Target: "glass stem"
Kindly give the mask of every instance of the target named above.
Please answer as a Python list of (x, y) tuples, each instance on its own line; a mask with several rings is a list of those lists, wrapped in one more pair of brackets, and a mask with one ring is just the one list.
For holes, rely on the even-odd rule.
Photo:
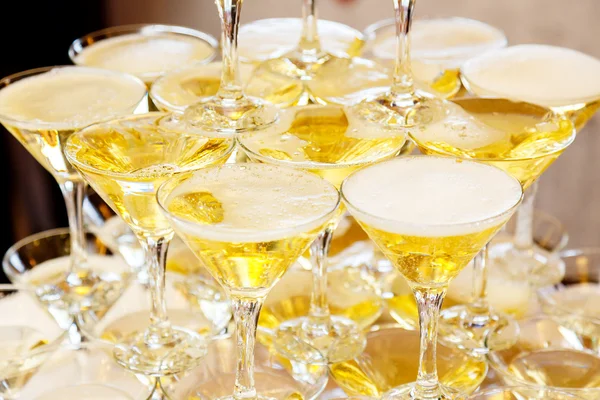
[(82, 180), (80, 181), (67, 181), (59, 183), (66, 205), (70, 233), (71, 251), (71, 262), (70, 271), (68, 279), (70, 284), (75, 285), (82, 284), (81, 280), (85, 279), (85, 275), (78, 272), (87, 270), (87, 255), (85, 233), (83, 226), (83, 201), (85, 194), (87, 184)]
[(490, 308), (487, 299), (487, 292), (488, 270), (487, 266), (488, 254), (488, 246), (486, 245), (477, 255), (474, 260), (473, 271), (472, 301), (467, 305), (468, 315), (467, 317), (471, 325), (483, 325), (490, 317)]
[(395, 11), (396, 37), (396, 59), (391, 90), (391, 95), (398, 102), (412, 100), (414, 93), (414, 86), (410, 55), (410, 32), (414, 7), (417, 0), (393, 0)]
[(265, 298), (251, 298), (234, 295), (230, 295), (233, 313), (236, 326), (237, 362), (235, 387), (233, 397), (236, 399), (256, 399), (257, 395), (254, 383), (254, 353), (257, 327), (260, 312)]
[[(532, 257), (533, 247), (533, 230), (534, 204), (536, 193), (537, 193), (538, 183), (534, 182), (526, 192), (522, 203), (519, 207), (517, 211), (515, 230), (514, 243), (516, 251), (525, 257)], [(533, 271), (523, 271), (528, 274)]]
[(336, 225), (329, 225), (315, 240), (312, 244), (310, 250), (312, 261), (313, 288), (311, 296), (310, 310), (308, 322), (310, 325), (307, 330), (314, 336), (320, 337), (329, 334), (329, 318), (330, 314), (328, 305), (327, 292), (327, 257), (334, 230)]
[(222, 49), (222, 71), (220, 87), (217, 96), (223, 99), (234, 101), (243, 97), (243, 87), (238, 66), (238, 33), (240, 16), (243, 0), (215, 0), (218, 8), (221, 21), (222, 31), (222, 39), (221, 43)]
[(170, 323), (168, 318), (165, 297), (165, 283), (166, 261), (168, 246), (174, 234), (161, 237), (144, 237), (139, 239), (147, 255), (146, 259), (148, 263), (149, 286), (151, 297), (150, 325), (145, 334), (145, 341), (151, 345), (155, 345), (164, 344), (166, 340), (170, 337)]
[(321, 45), (318, 33), (318, 19), (316, 5), (316, 0), (302, 0), (302, 10), (303, 22), (301, 38), (298, 46), (303, 58), (303, 61), (308, 62), (313, 61), (315, 63), (321, 52)]
[(412, 397), (419, 399), (439, 399), (441, 392), (437, 374), (436, 353), (438, 326), (439, 314), (446, 291), (446, 287), (440, 288), (429, 288), (415, 287), (413, 290), (416, 300), (419, 313), (420, 335), (420, 362), (417, 380), (413, 389)]

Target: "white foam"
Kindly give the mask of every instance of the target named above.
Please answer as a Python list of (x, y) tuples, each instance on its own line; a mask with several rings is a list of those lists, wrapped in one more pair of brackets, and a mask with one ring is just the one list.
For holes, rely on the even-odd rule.
[[(470, 58), (489, 50), (506, 46), (506, 37), (502, 31), (494, 27), (479, 21), (463, 18), (442, 18), (438, 19), (415, 20), (411, 32), (411, 57), (415, 60), (430, 62), (442, 63), (449, 68), (458, 68), (462, 63)], [(396, 47), (395, 26), (392, 24), (373, 45), (373, 52), (376, 57), (383, 59), (396, 59)]]
[(120, 73), (101, 69), (82, 67), (59, 67), (44, 73), (25, 78), (9, 85), (0, 90), (0, 118), (5, 117), (9, 119), (8, 123), (27, 129), (54, 129), (58, 130), (77, 129), (113, 117), (131, 114), (144, 97), (146, 92), (145, 85), (135, 77)]
[(349, 209), (356, 218), (378, 229), (392, 233), (417, 236), (438, 237), (460, 235), (478, 232), (502, 224), (511, 216), (507, 212), (518, 203), (522, 194), (521, 186), (518, 181), (499, 169), (487, 165), (469, 161), (461, 161), (451, 158), (424, 156), (399, 158), (368, 167), (350, 176), (341, 187)]
[(224, 211), (224, 218), (222, 222), (211, 225), (196, 224), (191, 221), (179, 219), (173, 221), (175, 229), (202, 239), (231, 242), (256, 242), (276, 240), (292, 236), (318, 228), (332, 217), (331, 213), (335, 208), (339, 198), (337, 190), (330, 184), (316, 175), (297, 170), (261, 164), (230, 165), (198, 171), (189, 179), (179, 186), (170, 194), (165, 202), (167, 206), (174, 197), (187, 193), (200, 192), (209, 192), (221, 203)]
[[(197, 96), (185, 88), (182, 84), (195, 79), (206, 78), (220, 79), (222, 68), (222, 62), (214, 62), (209, 64), (197, 65), (177, 70), (169, 73), (158, 79), (152, 86), (150, 92), (153, 99), (157, 100), (158, 106), (171, 111), (183, 112), (186, 107), (199, 101), (201, 97)], [(247, 83), (250, 79), (255, 67), (245, 64), (240, 64), (239, 69), (241, 76), (242, 82)]]
[(202, 39), (187, 35), (164, 33), (143, 34), (139, 33), (119, 36), (104, 39), (84, 48), (80, 54), (74, 59), (77, 64), (103, 68), (120, 71), (133, 74), (145, 80), (151, 81), (163, 73), (196, 62), (206, 61), (214, 55), (215, 49)]
[(574, 50), (552, 46), (531, 44), (514, 46), (488, 53), (467, 62), (461, 69), (471, 88), (479, 96), (494, 96), (529, 102), (549, 107), (565, 107), (600, 99), (600, 60)]

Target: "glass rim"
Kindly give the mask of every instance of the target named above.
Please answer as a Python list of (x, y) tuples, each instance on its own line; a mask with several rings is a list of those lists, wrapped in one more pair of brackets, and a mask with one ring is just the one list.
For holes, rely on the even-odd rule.
[[(241, 164), (222, 164), (224, 165), (214, 166), (174, 176), (162, 183), (156, 193), (156, 199), (161, 210), (167, 217), (185, 225), (195, 228), (201, 226), (203, 230), (208, 231), (240, 235), (256, 233), (248, 229), (229, 229), (207, 224), (199, 224), (191, 220), (175, 215), (169, 211), (166, 203), (169, 199), (171, 193), (187, 180), (194, 177), (195, 174), (201, 174), (207, 171), (225, 168), (238, 168), (241, 166), (248, 167)], [(308, 175), (311, 177), (320, 179), (332, 188), (337, 194), (337, 198), (333, 208), (306, 222), (294, 226), (290, 228), (281, 228), (265, 230), (270, 236), (282, 234), (287, 232), (301, 230), (303, 233), (309, 230), (308, 227), (312, 226), (317, 222), (322, 220), (327, 221), (331, 219), (338, 210), (341, 204), (341, 195), (339, 190), (331, 183), (315, 174), (305, 171), (293, 170)], [(250, 163), (253, 167), (262, 168), (268, 166), (272, 168), (273, 166), (268, 164)], [(276, 166), (275, 168), (290, 169), (286, 167)], [(289, 235), (285, 235), (284, 237), (289, 237)]]
[[(468, 60), (460, 66), (459, 70), (462, 82), (468, 92), (478, 96), (472, 88), (477, 88), (489, 93), (491, 97), (505, 98), (510, 97), (508, 94), (486, 89), (469, 78), (467, 71), (473, 64), (498, 55), (496, 53), (517, 47), (525, 47), (529, 46), (542, 47), (549, 47), (564, 50), (568, 50), (583, 54), (589, 57), (593, 57), (576, 50), (564, 47), (542, 44), (525, 43), (506, 47), (493, 49)], [(551, 106), (541, 106), (550, 109), (556, 112), (560, 112), (560, 110), (573, 108), (576, 110), (583, 107), (587, 104), (593, 103), (600, 100), (600, 93), (586, 97), (574, 98), (561, 98), (559, 101), (564, 104)], [(549, 100), (538, 99), (534, 96), (530, 97), (526, 100), (513, 100), (516, 102), (526, 102), (533, 103), (538, 102), (541, 104)], [(556, 102), (554, 99), (552, 103)]]
[[(247, 146), (244, 142), (244, 138), (248, 138), (247, 142), (256, 135), (261, 136), (261, 131), (249, 132), (238, 134), (235, 140), (242, 149), (248, 156), (266, 164), (283, 166), (297, 170), (314, 170), (318, 169), (331, 170), (346, 168), (359, 167), (368, 164), (377, 163), (395, 156), (400, 152), (408, 139), (408, 135), (402, 131), (404, 135), (398, 135), (390, 136), (390, 138), (397, 138), (404, 136), (404, 142), (394, 150), (379, 157), (363, 161), (358, 161), (343, 163), (329, 163), (310, 161), (278, 160), (258, 153)], [(320, 108), (327, 107), (338, 108), (345, 113), (345, 106), (332, 104), (328, 105), (316, 105), (299, 106), (286, 109), (280, 111), (286, 112), (294, 110), (298, 108), (307, 109)], [(287, 132), (282, 132), (279, 134), (284, 134)]]
[[(572, 126), (570, 139), (561, 148), (532, 157), (523, 157), (499, 159), (499, 158), (480, 157), (476, 158), (462, 155), (456, 155), (451, 153), (439, 152), (435, 150), (437, 156), (442, 156), (465, 160), (474, 161), (483, 163), (492, 162), (500, 164), (514, 162), (518, 162), (530, 160), (535, 160), (547, 157), (564, 151), (575, 141), (577, 133), (575, 125), (570, 119), (563, 116), (558, 115), (550, 108), (524, 101), (515, 100), (499, 97), (460, 97), (449, 100), (459, 106), (461, 105), (456, 101), (503, 101), (515, 104), (523, 104), (548, 111), (545, 115), (549, 115), (553, 118), (558, 118), (562, 121), (569, 121)], [(410, 130), (408, 135), (418, 147), (430, 149), (430, 147), (423, 144)]]
[[(134, 75), (129, 74), (117, 71), (85, 66), (73, 65), (56, 65), (52, 66), (40, 67), (18, 72), (7, 76), (0, 79), (0, 91), (5, 88), (19, 81), (57, 69), (70, 68), (84, 69), (90, 72), (95, 72), (100, 73), (105, 76), (108, 74), (118, 75), (123, 78), (133, 81), (144, 89), (140, 98), (135, 102), (127, 106), (127, 109), (131, 109), (131, 112), (143, 101), (147, 94), (147, 86), (143, 81)], [(17, 119), (0, 113), (0, 122), (17, 126), (30, 124), (37, 129), (57, 129), (79, 130), (100, 121), (93, 121), (85, 125), (62, 128), (63, 123), (41, 121), (37, 121), (33, 123), (29, 120)], [(107, 118), (111, 118), (109, 115)], [(56, 128), (58, 126), (61, 128)]]
[(77, 65), (83, 65), (76, 62), (76, 58), (83, 50), (83, 49), (103, 40), (108, 38), (121, 36), (134, 33), (138, 33), (150, 36), (154, 34), (164, 33), (168, 33), (187, 36), (196, 38), (205, 42), (214, 50), (211, 56), (199, 62), (207, 63), (215, 59), (219, 44), (218, 40), (213, 36), (205, 32), (191, 28), (176, 25), (160, 24), (127, 24), (110, 27), (94, 31), (76, 39), (72, 42), (68, 50), (68, 54), (71, 61)]
[[(518, 200), (509, 208), (495, 215), (475, 221), (456, 223), (432, 224), (406, 223), (401, 221), (391, 220), (394, 222), (400, 222), (405, 226), (418, 229), (429, 228), (469, 227), (476, 227), (497, 220), (501, 220), (513, 214), (521, 203), (524, 197), (522, 186), (518, 180), (498, 167), (473, 160), (463, 160), (463, 162), (469, 162), (482, 165), (493, 168), (501, 172), (517, 183), (520, 190), (520, 195)], [(342, 183), (340, 190), (341, 196), (346, 206), (350, 210), (355, 210), (375, 220), (380, 221), (385, 223), (391, 221), (389, 220), (362, 210), (358, 207), (354, 206), (352, 202), (346, 197), (344, 188), (348, 181), (355, 175), (371, 167), (370, 166), (354, 172), (347, 177)], [(374, 166), (389, 163), (396, 162), (400, 160), (418, 159), (423, 158), (456, 159), (455, 157), (422, 155), (416, 155), (393, 159), (372, 165)]]
[[(84, 135), (90, 131), (92, 131), (103, 125), (108, 125), (122, 121), (147, 118), (153, 117), (160, 118), (167, 116), (171, 116), (175, 115), (174, 113), (157, 111), (143, 114), (134, 114), (105, 121), (93, 124), (72, 134), (67, 140), (65, 151), (65, 155), (68, 161), (75, 167), (82, 170), (107, 177), (119, 178), (128, 181), (133, 181), (136, 179), (131, 177), (131, 173), (111, 172), (83, 163), (72, 155), (70, 150), (71, 144), (75, 137)], [(211, 163), (220, 161), (229, 157), (235, 148), (235, 140), (228, 138), (217, 138), (230, 141), (228, 149), (221, 155), (211, 161)], [(183, 173), (190, 172), (200, 169), (207, 168), (202, 166), (194, 167), (188, 169), (184, 168), (174, 174), (176, 175)], [(192, 137), (197, 137), (211, 139), (211, 137), (206, 137), (190, 133), (180, 132), (181, 136)]]
[[(595, 392), (600, 394), (600, 387), (592, 388), (573, 388), (553, 386), (538, 385), (532, 382), (524, 380), (509, 372), (504, 362), (501, 363), (497, 361), (495, 355), (510, 349), (491, 351), (485, 356), (488, 363), (504, 382), (509, 381), (517, 383), (510, 386), (521, 386), (526, 388), (537, 389), (550, 388), (562, 391), (567, 391), (572, 394), (578, 393)], [(538, 314), (518, 321), (519, 325), (526, 323), (533, 323), (541, 321), (550, 321), (560, 326), (551, 316), (543, 314)], [(592, 355), (597, 357), (598, 354), (589, 349), (578, 349), (561, 347), (564, 349), (571, 350), (573, 351)], [(496, 332), (493, 331), (489, 333), (492, 335)], [(579, 394), (574, 395), (578, 396)]]
[[(498, 34), (498, 38), (493, 41), (471, 46), (470, 48), (484, 48), (488, 51), (492, 49), (505, 48), (508, 44), (508, 39), (505, 32), (501, 29), (495, 26), (479, 20), (471, 18), (456, 16), (442, 17), (423, 18), (415, 19), (413, 23), (441, 21), (463, 21), (469, 24), (483, 27)], [(387, 18), (378, 21), (367, 26), (363, 31), (367, 50), (371, 50), (379, 32), (383, 29), (390, 28), (395, 25), (395, 18)], [(433, 63), (437, 61), (442, 61), (450, 57), (465, 53), (460, 51), (448, 52), (438, 52), (429, 50), (421, 52), (416, 51), (417, 55), (415, 61), (426, 63)], [(458, 48), (466, 48), (469, 46), (461, 46)], [(389, 60), (396, 59), (394, 57)]]

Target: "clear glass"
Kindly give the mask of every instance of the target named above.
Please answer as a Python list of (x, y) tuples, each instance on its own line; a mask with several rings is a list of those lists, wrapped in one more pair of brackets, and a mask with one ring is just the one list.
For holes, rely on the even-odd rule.
[[(598, 377), (600, 373), (600, 356), (591, 348), (591, 343), (584, 341), (574, 332), (561, 326), (549, 316), (539, 315), (518, 321), (520, 332), (517, 342), (511, 347), (505, 350), (490, 352), (487, 357), (489, 364), (506, 385), (524, 386), (538, 390), (548, 388), (560, 390), (587, 399), (597, 399), (600, 395), (600, 388)], [(488, 342), (505, 341), (503, 328), (499, 327), (488, 336)]]
[[(367, 396), (371, 398), (379, 398), (392, 388), (413, 383), (418, 371), (419, 349), (420, 336), (418, 331), (410, 329), (405, 329), (395, 324), (373, 326), (367, 335), (367, 345), (364, 351), (354, 359), (329, 365), (330, 374), (337, 385), (343, 389), (348, 396)], [(488, 370), (487, 362), (482, 358), (470, 355), (452, 346), (446, 346), (439, 344), (437, 350), (437, 360), (441, 383), (462, 392), (469, 394), (474, 392), (486, 378)]]
[[(138, 35), (150, 38), (154, 36), (159, 36), (182, 37), (187, 39), (192, 38), (206, 45), (207, 49), (211, 49), (201, 58), (196, 58), (188, 60), (188, 64), (202, 64), (210, 62), (216, 57), (218, 46), (218, 41), (212, 36), (204, 32), (185, 27), (156, 24), (137, 24), (112, 27), (93, 32), (75, 40), (71, 45), (68, 52), (70, 58), (73, 63), (77, 65), (83, 65), (102, 68), (106, 67), (104, 64), (100, 65), (88, 64), (85, 59), (79, 56), (88, 48), (107, 39), (130, 35)], [(158, 71), (154, 70), (140, 70), (140, 66), (141, 62), (136, 62), (135, 56), (145, 57), (145, 53), (141, 52), (137, 52), (131, 55), (133, 67), (130, 69), (123, 65), (119, 66), (119, 70), (136, 76), (143, 80), (149, 88), (154, 81), (165, 73), (173, 69), (178, 69), (185, 66), (180, 64), (172, 65), (170, 69)], [(163, 54), (157, 53), (163, 57), (169, 57), (169, 52)], [(154, 66), (146, 62), (147, 69)], [(155, 52), (160, 49), (154, 48)], [(169, 65), (167, 62), (164, 66)]]
[[(27, 121), (15, 120), (9, 115), (0, 115), (0, 121), (6, 128), (56, 179), (63, 195), (67, 211), (70, 234), (69, 238), (71, 242), (69, 247), (70, 265), (61, 281), (56, 281), (57, 289), (56, 293), (75, 310), (81, 307), (85, 307), (85, 303), (92, 300), (93, 288), (103, 283), (90, 267), (87, 259), (85, 235), (83, 227), (82, 204), (86, 188), (86, 183), (64, 156), (64, 148), (67, 138), (79, 128), (57, 130), (49, 123), (42, 121)], [(46, 67), (26, 71), (6, 77), (0, 81), (0, 90), (22, 80), (46, 73), (58, 67)], [(103, 117), (107, 117), (131, 114), (143, 100), (146, 94), (141, 91), (142, 95), (123, 109), (113, 109)], [(144, 83), (133, 77), (129, 77), (141, 85)], [(88, 125), (98, 121), (87, 121)]]
[[(323, 365), (319, 366), (290, 361), (276, 355), (267, 347), (257, 344), (254, 354), (254, 368), (253, 377), (259, 398), (265, 397), (278, 400), (301, 399), (317, 399), (328, 384), (328, 367)], [(236, 381), (236, 366), (238, 362), (237, 338), (234, 334), (232, 337), (224, 337), (216, 338), (210, 343), (207, 356), (201, 365), (181, 376), (171, 384), (167, 385), (163, 381), (163, 387), (170, 399), (186, 399), (199, 398), (204, 399), (229, 398)]]
[(134, 375), (119, 366), (111, 356), (111, 345), (95, 342), (88, 342), (77, 345), (63, 345), (56, 350), (24, 389), (22, 393), (22, 399), (50, 400), (83, 399), (145, 400), (149, 399), (150, 391), (147, 387), (138, 381)]
[(4, 284), (0, 284), (0, 312), (4, 316), (0, 322), (0, 347), (3, 353), (0, 362), (0, 399), (5, 400), (19, 398), (21, 391), (51, 355), (60, 345), (67, 333), (56, 324), (49, 315), (41, 310), (35, 300), (35, 294), (22, 287)]
[(578, 400), (576, 399), (582, 400), (583, 398), (570, 393), (549, 388), (534, 388), (523, 386), (511, 386), (507, 387), (498, 387), (481, 391), (476, 393), (469, 398), (469, 400)]
[(600, 248), (580, 248), (564, 250), (559, 255), (565, 266), (565, 272), (563, 280), (557, 284), (537, 289), (537, 295), (542, 311), (564, 327), (579, 334), (583, 343), (590, 343), (595, 352), (600, 353), (600, 309), (597, 304), (600, 297)]
[(186, 125), (186, 131), (197, 133), (218, 133), (228, 135), (234, 135), (241, 132), (256, 130), (273, 124), (277, 119), (277, 108), (268, 102), (245, 95), (239, 68), (238, 51), (238, 31), (243, 0), (215, 0), (221, 21), (222, 31), (221, 43), (222, 51), (222, 70), (220, 86), (216, 95), (201, 101), (186, 108), (180, 122)]
[(415, 89), (414, 79), (411, 62), (410, 37), (412, 21), (416, 0), (393, 0), (395, 12), (396, 38), (396, 57), (391, 87), (383, 93), (373, 98), (368, 98), (356, 105), (357, 112), (370, 121), (381, 124), (387, 124), (398, 127), (408, 127), (431, 123), (443, 118), (445, 114), (445, 106), (444, 101), (437, 99), (430, 95)]
[[(320, 229), (325, 229), (328, 221), (333, 220), (337, 214), (339, 205), (339, 193), (335, 206), (324, 214), (311, 216), (295, 227), (289, 237), (279, 235), (281, 239), (267, 239), (263, 241), (260, 237), (277, 236), (278, 229), (266, 230), (253, 240), (250, 235), (248, 243), (240, 239), (229, 240), (228, 236), (240, 237), (240, 230), (226, 225), (222, 227), (217, 224), (201, 224), (172, 213), (170, 209), (171, 194), (175, 192), (182, 193), (190, 185), (185, 181), (194, 182), (194, 175), (172, 178), (162, 184), (158, 192), (159, 205), (177, 231), (184, 236), (184, 242), (194, 250), (195, 254), (202, 259), (202, 250), (194, 249), (189, 240), (194, 240), (194, 246), (203, 239), (184, 232), (188, 229), (198, 229), (196, 225), (207, 233), (213, 231), (222, 239), (206, 240), (209, 246), (217, 246), (223, 255), (219, 257), (222, 263), (230, 263), (239, 256), (240, 249), (250, 248), (250, 254), (258, 251), (258, 255), (247, 261), (253, 264), (262, 259), (262, 263), (270, 262), (259, 257), (263, 247), (270, 248), (273, 253), (281, 252), (280, 246), (288, 247), (284, 255), (273, 255), (277, 260), (271, 263), (278, 263), (278, 269), (288, 268), (305, 249), (290, 247), (305, 242), (310, 243), (310, 239), (317, 235), (315, 224), (318, 220), (321, 225)], [(235, 374), (230, 375), (230, 381), (234, 387), (233, 395), (222, 394), (221, 399), (264, 399), (270, 397), (269, 392), (259, 395), (255, 381), (255, 345), (260, 311), (268, 294), (276, 282), (273, 278), (256, 278), (260, 283), (245, 282), (252, 281), (248, 274), (242, 273), (240, 278), (235, 274), (225, 277), (219, 276), (211, 269), (215, 277), (224, 288), (231, 302), (236, 329), (236, 335), (232, 343), (236, 348), (236, 360)], [(246, 171), (260, 181), (267, 170), (259, 165), (249, 166), (227, 165), (232, 171)], [(318, 370), (324, 366), (323, 361), (317, 365), (305, 362), (298, 363), (294, 360), (285, 361), (293, 368), (297, 365), (310, 365)], [(284, 175), (290, 171), (283, 168), (276, 172)], [(258, 233), (247, 228), (249, 235)], [(253, 269), (265, 268), (261, 265), (255, 265)], [(288, 258), (290, 254), (298, 253), (296, 257)], [(316, 178), (312, 175), (306, 174), (311, 180)], [(214, 256), (206, 255), (210, 259), (214, 261)], [(251, 276), (259, 276), (254, 271)], [(209, 389), (213, 398), (213, 389)], [(253, 245), (258, 250), (251, 250)], [(267, 176), (271, 177), (272, 170), (267, 171), (271, 171)]]
[[(193, 367), (200, 362), (206, 351), (206, 340), (201, 334), (171, 324), (167, 314), (165, 291), (167, 251), (174, 232), (169, 223), (160, 211), (156, 198), (159, 185), (172, 176), (224, 163), (235, 149), (233, 140), (222, 138), (208, 138), (196, 135), (190, 135), (184, 130), (164, 130), (159, 128), (166, 119), (172, 124), (176, 116), (164, 113), (148, 113), (119, 119), (88, 127), (69, 138), (66, 151), (67, 156), (95, 190), (128, 224), (137, 237), (144, 252), (148, 274), (147, 284), (151, 298), (150, 325), (136, 335), (126, 336), (115, 346), (114, 355), (120, 364), (134, 372), (152, 376), (172, 375)], [(109, 141), (117, 143), (113, 146), (108, 146)]]
[(86, 240), (89, 265), (98, 279), (95, 286), (91, 287), (85, 303), (74, 304), (64, 300), (60, 290), (64, 284), (62, 279), (69, 266), (71, 247), (70, 232), (66, 227), (39, 233), (25, 238), (14, 245), (8, 250), (3, 259), (3, 270), (12, 283), (28, 288), (42, 306), (55, 320), (62, 329), (69, 330), (70, 340), (78, 344), (82, 339), (78, 324), (73, 319), (84, 310), (92, 310), (98, 313), (105, 313), (120, 297), (128, 285), (131, 275), (131, 268), (118, 253), (113, 253), (107, 245), (98, 237), (91, 233), (86, 233)]

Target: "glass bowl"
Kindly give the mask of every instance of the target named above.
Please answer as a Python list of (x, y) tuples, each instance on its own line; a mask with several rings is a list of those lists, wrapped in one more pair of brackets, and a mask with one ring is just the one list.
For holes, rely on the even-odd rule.
[[(303, 399), (307, 400), (314, 399), (324, 390), (328, 382), (328, 375), (327, 366), (302, 364), (297, 362), (292, 362), (278, 356), (260, 343), (256, 345), (254, 364), (254, 376), (256, 389), (259, 396), (271, 399)], [(204, 399), (227, 398), (231, 395), (234, 385), (236, 366), (236, 351), (237, 345), (234, 337), (222, 336), (213, 339), (209, 345), (208, 354), (200, 366), (178, 377), (175, 383), (164, 389), (166, 393), (171, 399)]]
[(59, 228), (32, 235), (19, 241), (8, 250), (3, 259), (3, 270), (13, 284), (25, 287), (34, 293), (42, 306), (55, 318), (59, 326), (66, 330), (71, 327), (74, 316), (85, 310), (91, 310), (98, 314), (105, 313), (118, 299), (129, 284), (131, 269), (119, 254), (113, 253), (103, 241), (90, 232), (86, 232), (86, 238), (89, 266), (99, 278), (95, 285), (78, 291), (74, 294), (66, 296), (62, 286), (66, 283), (64, 279), (70, 265), (70, 236), (68, 228)]
[[(363, 353), (355, 359), (340, 363), (333, 364), (329, 366), (331, 376), (348, 396), (366, 396), (378, 398), (391, 389), (398, 386), (414, 382), (417, 376), (419, 357), (419, 332), (414, 330), (407, 330), (395, 324), (373, 326), (367, 336), (367, 345)], [(483, 359), (472, 356), (457, 349), (438, 344), (437, 351), (437, 361), (440, 383), (466, 393), (473, 393), (485, 378), (488, 370), (487, 364)]]
[(490, 389), (478, 392), (471, 396), (468, 400), (571, 400), (582, 399), (582, 398), (569, 393), (548, 388), (537, 388), (513, 386), (514, 387), (503, 387)]
[(146, 400), (150, 393), (148, 387), (137, 380), (133, 374), (119, 366), (114, 360), (112, 354), (112, 346), (97, 342), (88, 342), (75, 345), (67, 344), (60, 346), (25, 387), (22, 393), (22, 399), (49, 400), (69, 400), (73, 399), (100, 400)]
[[(503, 382), (508, 385), (525, 386), (535, 389), (548, 387), (561, 390), (588, 399), (600, 399), (600, 356), (591, 349), (572, 331), (561, 326), (547, 316), (535, 316), (530, 318), (518, 321), (520, 332), (519, 337), (515, 345), (505, 350), (490, 352), (487, 356), (488, 362)], [(487, 339), (491, 349), (497, 341), (503, 341), (503, 333), (500, 329), (491, 332)]]
[(539, 302), (543, 312), (554, 319), (559, 324), (590, 340), (597, 351), (600, 350), (598, 343), (600, 336), (600, 248), (583, 248), (565, 250), (559, 254), (565, 266), (565, 275), (562, 281), (556, 285), (540, 288), (537, 292)]
[(0, 322), (0, 372), (0, 399), (5, 400), (19, 398), (20, 392), (23, 388), (58, 347), (65, 338), (66, 334), (36, 301), (34, 292), (12, 285), (0, 284), (0, 314), (2, 318)]

